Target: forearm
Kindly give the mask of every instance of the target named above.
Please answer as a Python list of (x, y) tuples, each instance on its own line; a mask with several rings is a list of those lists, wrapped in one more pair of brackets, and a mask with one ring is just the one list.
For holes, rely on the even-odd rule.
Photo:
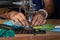
[(40, 9), (38, 12), (38, 14), (40, 14), (45, 18), (50, 17), (52, 14), (54, 10), (54, 8), (53, 1), (51, 0), (44, 0), (45, 7), (43, 8), (45, 9)]
[(48, 12), (48, 16), (49, 18), (52, 14), (54, 10), (54, 5), (52, 0), (44, 0), (45, 6), (45, 8), (44, 9)]

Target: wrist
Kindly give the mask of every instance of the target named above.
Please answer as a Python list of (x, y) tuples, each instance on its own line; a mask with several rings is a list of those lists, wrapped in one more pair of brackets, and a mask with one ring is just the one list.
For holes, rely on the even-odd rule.
[(39, 14), (43, 16), (44, 18), (45, 16), (44, 12), (40, 11), (42, 12), (37, 12), (37, 15), (39, 15)]
[(5, 16), (7, 20), (8, 18), (10, 21), (10, 12), (13, 10), (8, 10), (10, 11), (5, 12)]
[(12, 10), (7, 9), (5, 10), (2, 11), (4, 12), (0, 12), (0, 17), (6, 19), (8, 19), (8, 15), (7, 17), (8, 14), (6, 14)]

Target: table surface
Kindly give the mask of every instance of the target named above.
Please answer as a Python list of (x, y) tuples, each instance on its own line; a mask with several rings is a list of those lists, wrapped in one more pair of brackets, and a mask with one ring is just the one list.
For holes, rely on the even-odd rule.
[[(57, 36), (55, 37), (60, 36), (60, 32), (49, 32), (49, 31), (45, 34), (35, 34), (37, 35), (31, 34), (16, 34), (15, 37), (19, 37), (30, 36)], [(55, 25), (60, 25), (60, 19), (47, 19), (47, 23)], [(0, 20), (0, 24), (1, 24), (6, 21), (8, 20)]]

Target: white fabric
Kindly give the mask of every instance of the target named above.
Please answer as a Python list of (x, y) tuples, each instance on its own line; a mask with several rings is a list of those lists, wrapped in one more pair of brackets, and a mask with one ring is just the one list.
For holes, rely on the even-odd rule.
[(58, 26), (55, 26), (55, 28), (60, 28), (60, 25), (56, 25)]

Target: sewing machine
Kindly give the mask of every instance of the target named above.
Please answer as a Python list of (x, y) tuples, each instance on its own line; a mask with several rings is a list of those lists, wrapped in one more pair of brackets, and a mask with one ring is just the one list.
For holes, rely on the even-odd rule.
[(19, 2), (13, 2), (12, 4), (18, 5), (19, 7), (19, 11), (20, 13), (22, 8), (25, 12), (25, 15), (29, 23), (30, 21), (31, 23), (31, 17), (32, 13), (36, 13), (35, 9), (36, 10), (35, 8), (36, 4), (33, 4), (32, 0), (22, 0)]
[[(28, 19), (29, 25), (31, 22), (31, 15), (34, 15), (31, 13), (36, 13), (35, 8), (35, 4), (33, 4), (32, 0), (20, 0), (20, 2), (13, 2), (12, 4), (20, 6), (19, 7), (19, 11), (20, 13), (22, 8), (25, 12), (24, 14), (25, 14), (27, 21)], [(26, 28), (30, 28), (30, 25), (26, 27)]]

